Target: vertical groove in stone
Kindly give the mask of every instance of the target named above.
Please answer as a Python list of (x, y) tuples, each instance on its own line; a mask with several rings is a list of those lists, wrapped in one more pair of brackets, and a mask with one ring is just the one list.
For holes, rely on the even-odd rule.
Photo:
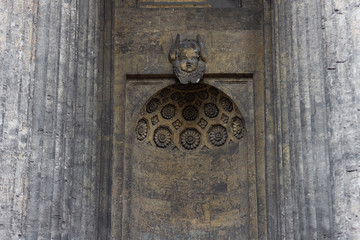
[(264, 75), (265, 83), (265, 163), (266, 161), (265, 168), (266, 204), (266, 221), (267, 225), (264, 237), (258, 239), (277, 239), (277, 233), (276, 229), (277, 223), (276, 215), (277, 211), (277, 205), (272, 203), (277, 202), (276, 197), (276, 164), (275, 149), (276, 147), (274, 139), (274, 108), (273, 101), (274, 97), (273, 92), (273, 83), (272, 58), (272, 51), (273, 47), (272, 44), (271, 11), (271, 4), (269, 1), (263, 0), (264, 10), (264, 37), (265, 57), (264, 61), (265, 65), (265, 71)]
[(69, 173), (71, 168), (70, 159), (72, 158), (71, 154), (73, 134), (72, 130), (73, 122), (72, 116), (73, 110), (72, 98), (73, 94), (73, 83), (70, 79), (70, 66), (74, 63), (71, 61), (70, 53), (71, 45), (68, 43), (71, 42), (73, 18), (74, 18), (72, 8), (73, 10), (74, 1), (62, 3), (61, 18), (60, 45), (60, 56), (59, 60), (60, 64), (59, 75), (59, 86), (63, 87), (62, 94), (58, 96), (61, 101), (62, 111), (61, 132), (62, 136), (61, 147), (61, 161), (59, 165), (59, 174), (60, 180), (58, 188), (59, 193), (60, 193), (58, 202), (59, 208), (59, 214), (56, 229), (55, 236), (62, 239), (68, 237), (69, 233), (69, 215), (70, 193), (69, 195), (71, 181)]
[(101, 80), (98, 91), (101, 93), (101, 102), (98, 107), (99, 111), (100, 130), (98, 134), (101, 141), (101, 146), (99, 150), (99, 159), (102, 159), (99, 165), (99, 197), (98, 202), (99, 206), (98, 213), (98, 228), (99, 230), (97, 238), (100, 239), (109, 239), (112, 225), (111, 212), (112, 168), (113, 168), (111, 158), (112, 160), (111, 145), (112, 141), (111, 137), (112, 133), (112, 106), (113, 102), (112, 97), (112, 74), (113, 70), (112, 55), (113, 55), (112, 42), (113, 1), (111, 0), (101, 0), (100, 11), (100, 40), (99, 69), (99, 76)]
[(57, 56), (58, 66), (56, 80), (56, 116), (55, 129), (56, 129), (55, 136), (55, 158), (53, 178), (54, 183), (53, 194), (51, 221), (51, 234), (54, 239), (61, 239), (62, 209), (62, 199), (64, 192), (63, 193), (65, 158), (65, 142), (64, 136), (66, 136), (65, 128), (66, 108), (66, 100), (67, 86), (65, 78), (67, 70), (65, 61), (68, 53), (68, 49), (66, 46), (66, 41), (68, 34), (66, 30), (69, 24), (69, 16), (68, 11), (69, 7), (69, 3), (62, 2), (59, 11), (58, 41)]
[(280, 37), (280, 41), (282, 45), (281, 64), (281, 89), (283, 89), (283, 93), (281, 94), (282, 128), (282, 145), (283, 165), (284, 203), (284, 212), (287, 217), (285, 224), (285, 231), (287, 236), (294, 238), (294, 234), (292, 213), (297, 210), (293, 203), (293, 195), (291, 167), (292, 163), (290, 143), (290, 134), (291, 130), (289, 125), (291, 120), (290, 118), (292, 110), (290, 102), (291, 94), (289, 94), (289, 90), (291, 83), (286, 79), (289, 79), (291, 75), (291, 69), (292, 59), (290, 55), (291, 51), (291, 24), (292, 24), (289, 12), (289, 2), (285, 1), (282, 4), (281, 15), (284, 28)]
[(276, 220), (276, 226), (275, 233), (276, 231), (275, 237), (280, 239), (283, 234), (283, 219), (281, 214), (282, 210), (281, 203), (281, 197), (280, 193), (281, 188), (279, 187), (280, 183), (280, 164), (281, 160), (279, 156), (279, 151), (281, 146), (278, 142), (280, 138), (280, 130), (279, 126), (280, 124), (278, 112), (280, 111), (279, 102), (279, 95), (276, 89), (279, 84), (279, 60), (278, 62), (279, 55), (274, 53), (279, 52), (279, 47), (277, 39), (278, 39), (279, 30), (278, 1), (272, 1), (272, 32), (273, 54), (272, 58), (273, 58), (273, 91), (274, 100), (273, 98), (274, 106), (274, 141), (276, 146), (275, 149), (275, 156), (276, 160), (275, 169), (276, 181), (275, 179), (276, 189), (275, 187), (276, 200), (277, 212), (275, 216)]
[(298, 77), (298, 58), (297, 54), (299, 50), (297, 43), (297, 5), (293, 3), (290, 3), (288, 11), (292, 13), (288, 16), (291, 18), (291, 40), (287, 43), (291, 45), (291, 48), (289, 54), (291, 57), (291, 72), (289, 72), (289, 77), (293, 81), (289, 81), (289, 85), (288, 94), (290, 97), (289, 101), (290, 107), (290, 123), (289, 127), (295, 134), (290, 135), (290, 153), (291, 165), (292, 187), (292, 202), (294, 210), (292, 215), (293, 221), (293, 231), (294, 239), (302, 239), (299, 226), (300, 226), (299, 221), (300, 223), (299, 215), (301, 215), (301, 209), (302, 205), (299, 204), (299, 200), (303, 193), (300, 191), (300, 183), (298, 173), (299, 175), (298, 166), (299, 166), (298, 161), (294, 161), (294, 159), (298, 159), (300, 155), (299, 152), (299, 144), (301, 147), (301, 143), (298, 139), (300, 126), (299, 121), (300, 117), (299, 110), (299, 91), (298, 86), (299, 82)]
[(38, 239), (47, 239), (51, 238), (51, 228), (52, 202), (53, 198), (52, 193), (53, 187), (53, 171), (55, 163), (55, 146), (54, 137), (56, 133), (56, 126), (55, 122), (57, 118), (55, 104), (57, 84), (58, 54), (57, 50), (59, 46), (58, 41), (58, 25), (60, 13), (58, 3), (53, 1), (49, 3), (47, 10), (49, 13), (46, 24), (50, 24), (52, 27), (47, 29), (48, 44), (45, 57), (46, 61), (44, 68), (45, 76), (44, 75), (45, 87), (45, 100), (44, 131), (43, 141), (44, 143), (43, 157), (40, 170), (41, 172), (39, 214), (39, 232)]
[(295, 182), (293, 187), (295, 192), (294, 194), (295, 202), (296, 200), (297, 211), (294, 211), (294, 234), (295, 239), (306, 239), (306, 233), (305, 228), (306, 224), (304, 185), (304, 173), (303, 168), (302, 147), (301, 120), (300, 95), (299, 84), (300, 86), (299, 71), (299, 52), (300, 50), (298, 42), (298, 37), (300, 32), (298, 16), (297, 14), (299, 10), (299, 4), (292, 3), (292, 29), (293, 27), (292, 36), (292, 52), (291, 52), (293, 60), (293, 73), (291, 74), (292, 80), (291, 84), (292, 86), (290, 90), (292, 104), (292, 116), (291, 114), (292, 122), (291, 129), (293, 129), (294, 133), (292, 137), (292, 143), (293, 153), (291, 158), (297, 160), (293, 162), (292, 168), (292, 172), (293, 176)]
[(75, 39), (73, 47), (75, 64), (73, 69), (74, 73), (74, 98), (73, 102), (74, 110), (74, 147), (71, 172), (71, 178), (72, 186), (71, 193), (72, 202), (71, 200), (70, 221), (71, 226), (70, 239), (76, 239), (81, 238), (80, 233), (80, 227), (82, 211), (83, 210), (81, 205), (83, 197), (83, 183), (85, 160), (84, 147), (86, 132), (86, 122), (84, 121), (86, 104), (85, 96), (86, 94), (86, 77), (85, 79), (86, 66), (83, 62), (86, 60), (87, 24), (87, 20), (86, 16), (87, 12), (88, 1), (77, 1), (76, 5), (77, 9), (76, 16)]
[(46, 81), (47, 57), (49, 42), (49, 29), (47, 25), (49, 21), (49, 13), (50, 1), (39, 1), (38, 10), (39, 15), (37, 21), (38, 27), (36, 43), (41, 43), (41, 47), (36, 47), (35, 64), (35, 71), (33, 95), (32, 124), (32, 131), (33, 133), (31, 141), (31, 157), (29, 167), (28, 179), (29, 183), (29, 200), (27, 206), (27, 220), (26, 239), (37, 239), (42, 237), (39, 234), (39, 228), (43, 222), (40, 215), (43, 211), (41, 204), (46, 196), (43, 195), (41, 189), (41, 183), (47, 172), (42, 172), (42, 166), (44, 161), (48, 161), (43, 156), (47, 145), (49, 141), (44, 142), (44, 130), (48, 131), (49, 129), (44, 129), (45, 116), (46, 90)]
[(276, 190), (277, 194), (277, 199), (278, 211), (277, 218), (278, 222), (277, 227), (278, 237), (282, 238), (286, 236), (285, 231), (284, 208), (284, 204), (283, 200), (284, 198), (283, 189), (279, 186), (283, 186), (282, 169), (282, 165), (283, 161), (282, 156), (282, 144), (280, 143), (282, 140), (281, 115), (281, 95), (277, 89), (281, 85), (280, 78), (280, 55), (275, 53), (281, 53), (279, 37), (282, 26), (280, 26), (280, 18), (279, 14), (280, 10), (280, 0), (276, 0), (273, 4), (273, 33), (274, 55), (273, 53), (274, 73), (273, 75), (274, 79), (274, 94), (275, 116), (274, 115), (275, 123), (275, 141), (277, 145), (276, 149), (276, 153), (277, 165), (276, 164), (277, 186), (278, 186)]
[(277, 229), (278, 223), (276, 214), (278, 213), (277, 204), (273, 204), (277, 202), (276, 183), (276, 160), (275, 151), (276, 147), (275, 140), (275, 128), (274, 111), (275, 107), (273, 103), (274, 102), (273, 73), (273, 64), (272, 53), (273, 49), (272, 42), (272, 29), (271, 25), (272, 19), (271, 11), (272, 7), (271, 2), (265, 0), (263, 1), (264, 7), (264, 44), (266, 53), (265, 56), (265, 106), (265, 132), (266, 136), (265, 149), (266, 165), (265, 163), (266, 173), (266, 204), (267, 214), (266, 218), (267, 222), (267, 230), (265, 239), (278, 239), (278, 233)]
[[(94, 17), (92, 18), (88, 17), (88, 33), (86, 50), (87, 52), (87, 69), (86, 73), (87, 85), (86, 99), (87, 103), (86, 108), (86, 117), (85, 121), (89, 137), (85, 143), (85, 153), (86, 157), (84, 186), (85, 192), (84, 200), (82, 205), (85, 210), (83, 212), (81, 228), (82, 228), (81, 237), (91, 236), (95, 236), (96, 230), (95, 232), (96, 227), (94, 223), (94, 219), (97, 219), (96, 214), (97, 202), (94, 193), (97, 193), (96, 177), (97, 177), (96, 167), (97, 163), (96, 153), (97, 139), (97, 108), (95, 104), (98, 98), (96, 96), (97, 92), (94, 90), (97, 83), (96, 79), (97, 63), (96, 58), (98, 50), (97, 47), (97, 23), (98, 18)], [(89, 3), (89, 16), (97, 16), (98, 11), (97, 0), (91, 0)]]
[(304, 197), (305, 203), (306, 225), (304, 226), (306, 233), (306, 238), (312, 239), (312, 238), (316, 237), (316, 223), (314, 195), (314, 186), (313, 188), (314, 177), (312, 161), (313, 156), (311, 139), (312, 135), (311, 130), (311, 111), (309, 91), (309, 77), (308, 58), (309, 44), (313, 44), (308, 41), (307, 10), (308, 9), (304, 0), (301, 4), (301, 8), (299, 14), (299, 18), (301, 28), (299, 38), (299, 48), (302, 49), (300, 52), (299, 72), (300, 102), (301, 130), (302, 154), (304, 173)]

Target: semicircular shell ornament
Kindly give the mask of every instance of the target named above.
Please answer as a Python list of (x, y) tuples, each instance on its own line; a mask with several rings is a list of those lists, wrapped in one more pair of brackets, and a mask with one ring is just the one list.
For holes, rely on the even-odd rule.
[(176, 40), (170, 49), (168, 57), (173, 66), (174, 73), (182, 84), (195, 83), (199, 83), (203, 76), (205, 72), (205, 63), (207, 60), (207, 54), (205, 46), (200, 36), (201, 35), (197, 35), (197, 40), (187, 39), (180, 41), (180, 36), (181, 35), (177, 34)]

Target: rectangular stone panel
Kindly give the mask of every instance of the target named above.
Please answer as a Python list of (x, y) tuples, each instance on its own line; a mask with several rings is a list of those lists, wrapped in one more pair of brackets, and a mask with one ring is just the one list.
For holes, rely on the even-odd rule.
[[(175, 93), (180, 92), (174, 87), (175, 79), (168, 74), (149, 75), (128, 75), (124, 94), (126, 99), (125, 108), (125, 123), (124, 127), (125, 139), (124, 167), (125, 171), (125, 199), (129, 199), (124, 204), (122, 230), (124, 239), (223, 239), (236, 239), (240, 236), (249, 240), (257, 228), (257, 202), (255, 148), (255, 130), (252, 74), (208, 74), (203, 83), (209, 88), (209, 95), (204, 94), (204, 90), (199, 90), (193, 98), (188, 91), (180, 91), (184, 99), (183, 105), (195, 106), (200, 114), (204, 111), (204, 117), (197, 116), (190, 128), (201, 133), (199, 149), (186, 149), (182, 143), (182, 135), (186, 129), (184, 125), (188, 124), (184, 118), (184, 113), (180, 108), (182, 100), (176, 105), (178, 112), (170, 116), (169, 124), (165, 121), (168, 117), (163, 111), (169, 102), (174, 104)], [(207, 140), (212, 127), (217, 125), (229, 126), (226, 144), (221, 143), (219, 147), (203, 144)], [(230, 140), (231, 122), (234, 116), (230, 114), (236, 114), (243, 117), (246, 130), (246, 136), (238, 141), (234, 138)], [(164, 141), (158, 145), (155, 139), (156, 131), (159, 127), (169, 132), (174, 142), (169, 145)], [(207, 118), (202, 106), (218, 101), (219, 114), (213, 118)], [(150, 129), (146, 131), (148, 138), (137, 138), (137, 125), (143, 118)], [(233, 103), (231, 108), (221, 105), (222, 96), (227, 96)], [(154, 98), (158, 99), (156, 104), (149, 104)], [(205, 118), (208, 124), (201, 124)], [(156, 129), (155, 133), (151, 133), (151, 129)], [(220, 94), (216, 99), (217, 90)], [(183, 123), (176, 124), (178, 120)]]

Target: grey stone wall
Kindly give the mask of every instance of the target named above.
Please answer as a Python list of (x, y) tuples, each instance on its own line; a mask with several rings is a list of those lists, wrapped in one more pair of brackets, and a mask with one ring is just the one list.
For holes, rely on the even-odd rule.
[(328, 116), (328, 130), (329, 156), (332, 165), (332, 169), (330, 177), (332, 181), (333, 198), (334, 230), (335, 237), (342, 239), (359, 239), (360, 233), (360, 219), (359, 215), (360, 211), (360, 1), (356, 0), (345, 0), (341, 1), (322, 1), (322, 23), (324, 43), (325, 63), (326, 108)]
[(273, 239), (357, 239), (360, 235), (360, 221), (358, 215), (360, 209), (359, 142), (360, 134), (359, 109), (360, 101), (359, 60), (360, 54), (359, 2), (347, 0), (337, 1), (314, 1), (310, 0), (294, 1), (283, 1), (275, 0), (273, 4), (273, 36), (274, 90), (277, 173), (275, 178), (277, 189), (276, 193), (277, 209), (277, 216), (270, 212), (269, 230)]
[(28, 196), (26, 175), (29, 162), (31, 148), (30, 145), (30, 137), (32, 133), (31, 123), (32, 121), (30, 92), (32, 88), (34, 67), (34, 54), (35, 50), (34, 46), (36, 29), (33, 24), (33, 20), (36, 15), (36, 9), (33, 2), (25, 1), (0, 1), (0, 10), (1, 14), (0, 19), (0, 89), (0, 111), (1, 115), (0, 120), (0, 219), (0, 239), (13, 239), (20, 238), (23, 234), (26, 215), (26, 199)]
[(100, 140), (102, 135), (101, 124), (102, 84), (99, 80), (99, 31), (100, 21), (99, 17), (100, 2), (95, 0), (83, 1), (51, 1), (5, 0), (0, 2), (0, 79), (1, 83), (0, 94), (1, 109), (0, 128), (0, 239), (97, 239), (97, 221), (99, 213), (99, 200), (101, 165), (98, 160), (101, 152)]

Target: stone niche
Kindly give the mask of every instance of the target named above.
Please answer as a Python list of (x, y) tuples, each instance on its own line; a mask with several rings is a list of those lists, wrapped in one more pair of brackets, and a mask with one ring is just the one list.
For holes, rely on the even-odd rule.
[(138, 140), (134, 142), (132, 157), (132, 194), (131, 208), (132, 224), (131, 239), (142, 239), (141, 235), (152, 233), (158, 234), (168, 238), (179, 236), (189, 238), (191, 234), (208, 235), (215, 239), (247, 235), (248, 200), (246, 196), (248, 191), (246, 166), (247, 162), (246, 134), (241, 113), (233, 102), (223, 93), (217, 89), (204, 84), (194, 84), (188, 85), (176, 84), (165, 88), (153, 96), (149, 100), (141, 110), (135, 133)]
[[(255, 165), (253, 150), (254, 140), (253, 116), (248, 114), (253, 112), (252, 91), (252, 79), (220, 79), (215, 78), (205, 81), (208, 83), (182, 85), (178, 83), (172, 84), (173, 79), (160, 79), (156, 80), (128, 79), (126, 91), (126, 148), (125, 156), (129, 171), (129, 200), (125, 207), (128, 213), (128, 239), (237, 239), (241, 236), (246, 240), (250, 235), (251, 210), (256, 202), (251, 203), (251, 197), (257, 192), (250, 193), (255, 187), (249, 178), (249, 172), (254, 171)], [(240, 98), (232, 99), (231, 94), (242, 93)], [(139, 94), (143, 95), (139, 101)], [(223, 91), (228, 90), (229, 95)]]

